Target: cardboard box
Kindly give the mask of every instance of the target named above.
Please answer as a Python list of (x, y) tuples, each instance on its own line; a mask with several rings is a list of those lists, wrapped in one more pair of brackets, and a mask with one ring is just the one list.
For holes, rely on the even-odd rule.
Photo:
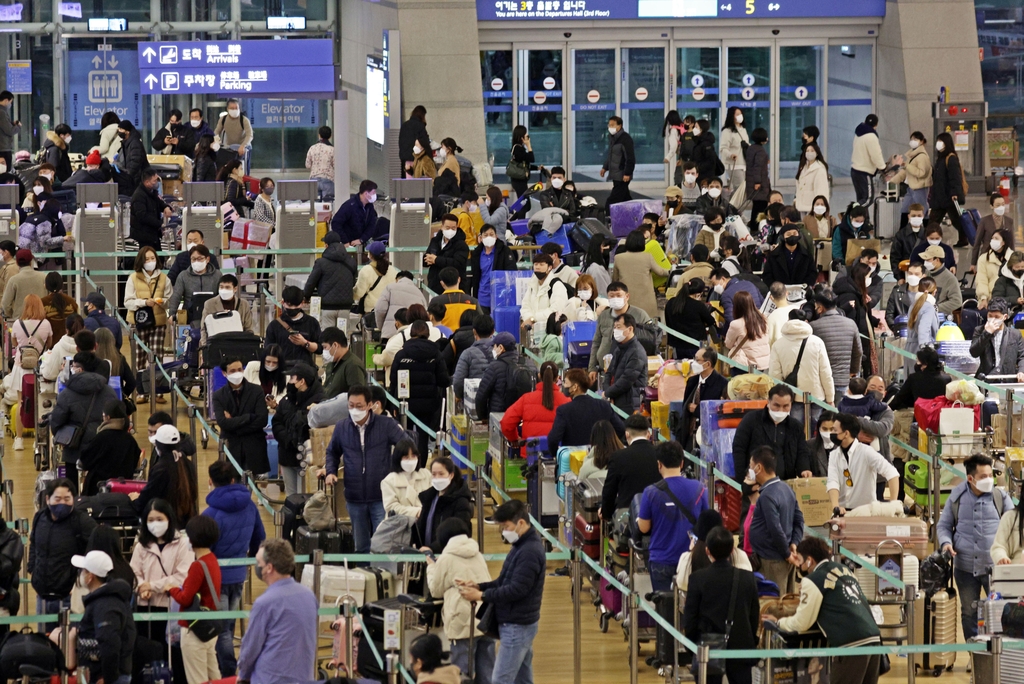
[[(996, 414), (991, 417), (991, 424), (993, 431), (993, 446), (996, 448), (1002, 448), (1007, 446), (1007, 416), (1004, 414)], [(1024, 445), (1024, 434), (1019, 416), (1015, 416), (1013, 423), (1013, 431), (1012, 435), (1013, 445), (1017, 446)]]
[(323, 467), (325, 464), (326, 451), (334, 432), (335, 426), (331, 426), (320, 428), (313, 428), (310, 430), (313, 464), (318, 467)]
[(786, 481), (795, 494), (807, 527), (815, 527), (823, 525), (832, 518), (833, 508), (826, 490), (827, 482), (826, 478), (798, 478)]
[(669, 404), (663, 403), (659, 401), (651, 401), (651, 419), (652, 427), (659, 428), (660, 434), (670, 438), (669, 424)]

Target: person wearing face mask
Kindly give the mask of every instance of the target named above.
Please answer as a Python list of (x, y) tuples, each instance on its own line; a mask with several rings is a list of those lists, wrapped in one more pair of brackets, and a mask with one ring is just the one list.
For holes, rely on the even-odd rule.
[[(427, 131), (426, 124), (427, 109), (422, 105), (418, 105), (413, 108), (408, 120), (402, 122), (399, 133), (399, 158), (402, 163), (405, 176), (415, 175), (417, 177), (433, 177), (436, 173), (429, 176), (422, 176), (413, 173), (414, 164), (418, 163), (418, 158), (430, 150), (430, 138)], [(419, 152), (414, 148), (419, 147)], [(426, 154), (428, 160), (430, 155)]]
[(837, 224), (832, 237), (832, 258), (841, 260), (845, 262), (848, 243), (849, 239), (855, 239), (863, 232), (870, 231), (871, 227), (867, 221), (868, 213), (865, 207), (856, 203), (851, 203), (848, 207), (842, 220)]
[(877, 501), (876, 480), (880, 475), (885, 481), (890, 493), (889, 502), (901, 502), (899, 490), (899, 474), (895, 467), (869, 445), (857, 439), (862, 429), (858, 416), (841, 413), (836, 418), (834, 439), (836, 446), (830, 453), (826, 488), (833, 508), (839, 507), (841, 516), (848, 511)]
[(836, 426), (836, 412), (826, 410), (821, 413), (817, 422), (818, 433), (806, 442), (811, 454), (811, 467), (812, 477), (822, 478), (827, 476), (829, 454), (836, 445), (834, 439), (834, 434)]
[(975, 330), (970, 349), (971, 355), (981, 360), (976, 376), (980, 378), (987, 375), (1016, 375), (1019, 381), (1024, 382), (1024, 340), (1019, 330), (1008, 326), (1009, 318), (1009, 308), (1006, 302), (1000, 299), (995, 299), (990, 302), (987, 308), (987, 320), (985, 326), (980, 326)]
[(84, 369), (96, 367), (96, 360), (94, 354), (87, 352), (79, 352), (73, 358), (71, 366), (71, 375), (63, 391), (59, 392), (50, 419), (50, 428), (55, 436), (60, 434), (63, 427), (65, 432), (79, 428), (83, 430), (82, 440), (78, 448), (64, 447), (63, 452), (65, 466), (71, 480), (77, 483), (77, 465), (81, 452), (91, 443), (102, 420), (104, 406), (111, 401), (118, 401), (116, 396), (103, 375)]
[(856, 202), (861, 205), (865, 204), (872, 195), (870, 185), (875, 175), (886, 168), (886, 163), (882, 153), (878, 135), (876, 129), (879, 121), (878, 116), (872, 113), (867, 116), (864, 122), (858, 125), (855, 132), (851, 162), (851, 174), (856, 194)]
[(747, 477), (754, 480), (759, 487), (759, 493), (748, 535), (755, 556), (759, 561), (759, 570), (767, 580), (775, 582), (781, 595), (791, 593), (795, 584), (795, 553), (797, 545), (804, 535), (804, 519), (793, 490), (775, 476), (776, 456), (770, 447), (760, 447), (752, 451), (749, 463)]
[(195, 298), (195, 293), (212, 293), (217, 292), (217, 284), (222, 274), (215, 266), (211, 266), (212, 255), (208, 247), (203, 244), (199, 244), (190, 248), (188, 252), (191, 266), (188, 270), (181, 271), (175, 281), (171, 296), (167, 306), (168, 312), (176, 312), (179, 304), (183, 304), (183, 308), (187, 315), (188, 322), (197, 324), (201, 321), (202, 310), (198, 303), (202, 301), (205, 306), (205, 301)]
[(603, 396), (620, 409), (629, 414), (639, 410), (647, 382), (647, 354), (635, 335), (636, 321), (629, 313), (616, 317), (612, 331), (614, 342), (612, 346), (612, 359), (607, 368)]
[(1024, 305), (1024, 251), (1014, 251), (1009, 254), (1005, 264), (1001, 267), (999, 275), (992, 290), (991, 299), (1002, 299), (1012, 305)]
[(954, 311), (961, 308), (963, 304), (963, 296), (956, 276), (945, 264), (946, 253), (943, 248), (949, 249), (947, 245), (938, 246), (930, 243), (927, 248), (921, 252), (920, 258), (924, 265), (926, 273), (934, 279), (937, 287), (936, 297), (936, 307), (940, 313), (950, 317)]
[(282, 349), (283, 359), (286, 365), (290, 362), (302, 362), (315, 367), (314, 354), (322, 351), (319, 344), (321, 327), (317, 319), (304, 313), (302, 307), (304, 296), (302, 290), (294, 285), (284, 288), (281, 294), (282, 313), (268, 325), (264, 338), (264, 346), (278, 345)]
[(670, 271), (658, 263), (654, 256), (647, 249), (647, 243), (641, 230), (633, 230), (627, 236), (625, 242), (625, 250), (618, 253), (614, 261), (612, 271), (612, 280), (626, 284), (633, 303), (645, 312), (658, 312), (658, 307), (654, 279), (657, 276), (667, 279)]
[(786, 285), (813, 284), (817, 277), (817, 267), (811, 257), (800, 248), (801, 236), (798, 228), (799, 224), (789, 224), (783, 227), (783, 244), (781, 248), (777, 248), (770, 253), (766, 261), (762, 277), (765, 282), (781, 282)]
[(694, 205), (694, 209), (695, 213), (704, 214), (713, 208), (722, 211), (724, 216), (738, 216), (739, 213), (735, 206), (725, 199), (723, 195), (723, 185), (721, 180), (717, 178), (712, 178), (707, 180), (707, 192), (697, 199)]
[(255, 198), (252, 214), (253, 219), (262, 223), (272, 226), (276, 225), (276, 210), (273, 203), (273, 196), (275, 189), (275, 180), (269, 177), (260, 178), (260, 194)]
[(132, 196), (131, 203), (131, 211), (130, 236), (141, 246), (149, 246), (155, 249), (160, 249), (164, 225), (164, 219), (172, 216), (172, 211), (160, 196), (161, 179), (157, 171), (151, 168), (142, 172), (140, 183)]
[(224, 195), (221, 201), (230, 203), (239, 217), (245, 217), (245, 209), (252, 209), (255, 203), (249, 199), (247, 190), (248, 186), (244, 179), (244, 169), (242, 161), (238, 159), (233, 159), (223, 166), (218, 172), (216, 180), (224, 184)]
[(470, 252), (465, 234), (458, 226), (458, 217), (450, 213), (441, 216), (441, 229), (434, 234), (423, 257), (423, 264), (429, 267), (427, 278), (428, 287), (437, 293), (443, 289), (440, 280), (441, 270), (448, 267), (454, 268), (459, 278), (464, 278)]
[(804, 146), (796, 178), (797, 184), (794, 206), (803, 213), (811, 212), (815, 198), (820, 196), (828, 198), (830, 194), (829, 177), (829, 168), (817, 143), (811, 143)]
[(928, 269), (928, 262), (922, 254), (930, 247), (935, 247), (943, 251), (943, 256), (941, 266), (954, 274), (957, 272), (955, 252), (943, 239), (943, 230), (941, 224), (927, 223), (923, 232), (924, 238), (914, 248), (910, 256), (911, 262), (918, 261), (925, 262), (926, 269), (930, 274), (932, 269)]
[(682, 119), (675, 109), (669, 111), (663, 123), (662, 134), (664, 141), (664, 162), (666, 166), (666, 174), (670, 181), (679, 186), (682, 175), (681, 162), (679, 154), (682, 137), (686, 130), (683, 125)]
[(535, 155), (527, 128), (522, 125), (516, 125), (512, 132), (512, 144), (510, 152), (510, 160), (506, 170), (510, 176), (511, 186), (518, 199), (525, 194), (530, 183), (530, 172), (539, 168), (534, 165)]
[(429, 141), (425, 143), (417, 141), (413, 144), (412, 153), (414, 160), (411, 170), (407, 167), (405, 171), (406, 177), (425, 178), (434, 179), (437, 175), (438, 170)]
[(610, 205), (633, 199), (628, 188), (632, 179), (636, 162), (633, 138), (623, 129), (623, 120), (617, 116), (611, 116), (608, 123), (609, 149), (599, 174), (601, 178), (607, 177), (612, 183), (612, 189), (606, 204), (606, 209), (610, 210)]
[(48, 483), (43, 493), (45, 504), (35, 515), (30, 528), (28, 570), (33, 590), (36, 594), (36, 614), (55, 614), (62, 607), (69, 607), (71, 591), (76, 581), (77, 574), (70, 563), (73, 556), (86, 553), (89, 538), (97, 524), (87, 512), (75, 508), (75, 487), (68, 478), (56, 478)]
[(327, 327), (322, 332), (320, 340), (323, 355), (324, 383), (323, 388), (324, 398), (329, 399), (348, 392), (351, 386), (364, 384), (365, 378), (365, 369), (355, 353), (351, 352), (347, 335), (337, 327)]
[(118, 125), (118, 136), (121, 141), (121, 149), (119, 154), (121, 174), (117, 178), (120, 195), (132, 196), (137, 187), (143, 183), (142, 173), (148, 166), (146, 151), (140, 133), (129, 119), (123, 119)]
[(371, 411), (373, 397), (369, 388), (364, 385), (350, 387), (348, 394), (348, 416), (337, 424), (326, 452), (325, 465), (317, 474), (324, 475), (326, 485), (334, 485), (338, 480), (339, 466), (343, 464), (345, 501), (352, 521), (355, 553), (368, 553), (372, 534), (386, 515), (381, 484), (389, 473), (393, 448), (404, 440), (415, 440), (414, 435), (402, 429), (397, 421), (387, 415), (379, 415)]
[(404, 439), (395, 446), (391, 458), (391, 471), (381, 483), (384, 511), (389, 514), (403, 515), (415, 520), (420, 516), (422, 509), (420, 494), (432, 488), (432, 475), (430, 469), (420, 467), (420, 455), (414, 440)]
[(420, 492), (419, 497), (421, 511), (416, 523), (414, 534), (414, 542), (423, 550), (431, 550), (435, 555), (444, 550), (437, 533), (438, 527), (446, 520), (453, 518), (461, 519), (468, 524), (472, 521), (474, 510), (473, 498), (469, 488), (462, 475), (461, 471), (450, 458), (442, 456), (433, 460), (430, 465), (431, 487)]
[(177, 109), (171, 109), (168, 118), (168, 123), (157, 132), (151, 142), (151, 146), (155, 154), (176, 154), (177, 147), (181, 140), (181, 134), (183, 133), (185, 126), (182, 122), (183, 115), (181, 111)]
[(712, 132), (710, 120), (700, 119), (694, 125), (692, 130), (694, 137), (694, 146), (691, 159), (696, 165), (698, 170), (698, 183), (715, 179), (725, 173), (726, 169), (720, 158), (716, 149), (716, 135)]
[(564, 281), (552, 275), (553, 267), (553, 261), (550, 255), (542, 253), (536, 253), (533, 258), (533, 267), (534, 277), (529, 280), (520, 309), (521, 321), (526, 325), (544, 324), (552, 312), (560, 312), (564, 310), (569, 300), (569, 288)]
[(304, 443), (310, 439), (310, 429), (308, 423), (308, 412), (311, 405), (321, 402), (326, 398), (323, 387), (317, 375), (315, 367), (299, 362), (286, 371), (288, 382), (285, 396), (278, 404), (271, 422), (272, 431), (278, 442), (278, 461), (284, 482), (286, 495), (291, 495), (299, 492), (300, 477), (304, 464), (301, 460)]
[(70, 144), (72, 137), (72, 129), (66, 124), (59, 124), (52, 131), (47, 131), (45, 140), (43, 144), (43, 160), (54, 167), (57, 177), (61, 182), (67, 179), (73, 174), (69, 156)]
[[(147, 309), (152, 318), (149, 327), (136, 328), (136, 333), (148, 348), (154, 350), (159, 357), (162, 353), (168, 319), (166, 305), (172, 294), (171, 279), (159, 269), (160, 263), (155, 249), (150, 246), (143, 246), (139, 250), (135, 260), (133, 273), (129, 277), (125, 289), (124, 304), (128, 311), (127, 321), (131, 324), (136, 323), (136, 314), (141, 309)], [(138, 371), (144, 371), (148, 366), (148, 355), (140, 351), (136, 354)]]
[(254, 133), (248, 117), (241, 112), (240, 105), (237, 99), (232, 98), (227, 101), (226, 112), (220, 116), (213, 135), (222, 140), (224, 146), (237, 152), (238, 159), (245, 158), (251, 149)]
[(332, 219), (331, 230), (339, 235), (343, 244), (349, 246), (356, 246), (369, 244), (375, 236), (378, 218), (374, 204), (377, 197), (377, 184), (370, 180), (362, 180), (359, 186), (358, 192), (345, 202), (338, 210)]
[(687, 379), (683, 394), (682, 409), (677, 427), (673, 432), (673, 437), (685, 446), (690, 446), (690, 439), (695, 437), (700, 424), (700, 402), (718, 400), (726, 397), (728, 380), (716, 370), (718, 355), (716, 351), (706, 346), (696, 350), (690, 365), (691, 376)]
[(746, 161), (744, 151), (748, 147), (750, 140), (746, 129), (743, 125), (744, 117), (742, 110), (737, 107), (730, 107), (727, 111), (724, 125), (721, 130), (720, 157), (726, 168), (729, 187), (734, 190), (730, 200), (735, 204), (743, 204), (745, 197)]
[(92, 442), (82, 450), (81, 459), (82, 465), (87, 474), (82, 491), (82, 496), (92, 496), (98, 493), (100, 485), (108, 480), (120, 478), (127, 480), (132, 479), (140, 461), (141, 451), (134, 437), (128, 430), (129, 426), (123, 402), (115, 400), (103, 406), (102, 421)]
[(700, 245), (705, 247), (709, 253), (714, 252), (720, 248), (720, 241), (723, 236), (727, 234), (724, 227), (725, 213), (719, 207), (712, 207), (703, 213), (705, 223), (696, 236), (695, 245)]
[(591, 276), (595, 281), (597, 288), (594, 293), (598, 296), (606, 296), (610, 285), (612, 281), (609, 267), (612, 250), (618, 239), (596, 234), (590, 241), (583, 259), (581, 275), (585, 274)]
[(735, 479), (742, 480), (746, 474), (746, 466), (752, 453), (757, 447), (766, 446), (771, 447), (777, 458), (776, 471), (780, 479), (785, 480), (811, 476), (811, 455), (803, 436), (804, 432), (803, 425), (790, 415), (794, 401), (794, 393), (787, 385), (778, 384), (769, 389), (768, 404), (764, 409), (747, 413), (738, 426), (733, 445), (734, 449)]
[(682, 163), (682, 181), (679, 187), (681, 203), (678, 212), (688, 213), (691, 212), (695, 203), (702, 195), (700, 186), (698, 183), (698, 173), (696, 164), (691, 161), (686, 161)]
[[(795, 633), (809, 631), (816, 624), (827, 637), (828, 648), (867, 646), (877, 646), (881, 643), (879, 629), (872, 615), (869, 604), (853, 571), (842, 563), (832, 560), (827, 542), (816, 537), (809, 536), (798, 543), (793, 560), (804, 576), (800, 583), (800, 601), (795, 615), (779, 619), (767, 614), (761, 617), (767, 622), (776, 623), (778, 631)], [(877, 682), (881, 656), (876, 655), (852, 655), (832, 658), (830, 668), (832, 682)]]
[(879, 252), (873, 248), (864, 248), (857, 260), (868, 267), (868, 275), (865, 281), (867, 291), (871, 301), (871, 308), (879, 308), (882, 299), (883, 285), (883, 278), (880, 274), (879, 263)]
[[(213, 408), (221, 436), (232, 455), (242, 468), (256, 474), (266, 473), (270, 470), (264, 429), (267, 425), (269, 415), (262, 388), (245, 380), (243, 362), (237, 358), (226, 359), (221, 368), (228, 382), (213, 394)], [(281, 464), (285, 461), (284, 447), (279, 438)], [(315, 370), (311, 374), (310, 385), (315, 379)]]
[(908, 316), (911, 308), (915, 302), (920, 282), (924, 276), (924, 266), (918, 261), (906, 267), (906, 276), (902, 283), (898, 284), (891, 290), (886, 307), (886, 321), (888, 328), (898, 335), (907, 324), (897, 322), (897, 317)]
[(440, 163), (434, 183), (434, 196), (445, 194), (456, 197), (461, 195), (461, 179), (462, 173), (457, 155), (463, 151), (453, 138), (448, 137), (441, 140), (439, 149), (436, 154), (436, 160)]
[(938, 522), (938, 546), (943, 551), (949, 552), (954, 556), (953, 575), (962, 604), (961, 617), (964, 636), (968, 639), (977, 635), (978, 620), (974, 602), (989, 594), (989, 568), (1003, 558), (1008, 558), (1003, 545), (1001, 554), (995, 551), (1002, 514), (1013, 510), (1013, 502), (1008, 492), (995, 486), (992, 457), (979, 453), (968, 457), (963, 464), (968, 479), (955, 486), (951, 492)]
[(218, 168), (217, 163), (217, 153), (220, 148), (220, 142), (211, 134), (200, 136), (193, 149), (194, 159), (192, 177), (192, 182), (216, 182)]
[(905, 281), (905, 273), (898, 268), (903, 261), (915, 261), (912, 256), (919, 246), (922, 252), (927, 245), (923, 228), (925, 220), (925, 209), (923, 205), (916, 203), (908, 207), (907, 223), (896, 232), (891, 243), (889, 259), (893, 267), (893, 275), (897, 278), (897, 282), (901, 284)]
[[(537, 195), (542, 208), (554, 207), (565, 210), (568, 214), (567, 222), (575, 221), (579, 216), (580, 207), (575, 194), (566, 184), (566, 173), (564, 167), (556, 166), (550, 169), (549, 187)], [(505, 223), (500, 225), (494, 224), (504, 232)]]
[[(83, 600), (85, 610), (79, 625), (71, 630), (71, 643), (78, 643), (77, 662), (88, 668), (90, 684), (109, 682), (116, 684), (127, 684), (131, 681), (133, 651), (136, 645), (137, 629), (131, 613), (132, 587), (126, 581), (115, 576), (113, 559), (104, 551), (94, 550), (82, 555), (75, 555), (71, 560), (71, 565), (80, 570), (78, 584), (88, 592)], [(96, 644), (96, 649), (86, 649), (85, 644)]]
[(963, 169), (955, 149), (952, 135), (946, 131), (938, 135), (935, 142), (936, 157), (933, 169), (929, 223), (941, 223), (943, 218), (947, 216), (958, 234), (959, 239), (955, 246), (958, 248), (970, 246), (961, 222), (961, 213), (957, 206), (963, 208), (965, 203), (967, 188)]
[(976, 265), (977, 275), (975, 284), (978, 307), (983, 310), (991, 296), (992, 291), (1001, 271), (1012, 252), (1012, 235), (1010, 231), (1000, 229), (992, 233), (987, 248), (983, 250)]
[(331, 142), (332, 130), (329, 126), (321, 126), (318, 130), (318, 141), (309, 148), (305, 160), (305, 168), (310, 169), (310, 180), (316, 180), (318, 184), (318, 194), (320, 201), (328, 202), (334, 200), (335, 194), (334, 170), (335, 156), (334, 146)]
[(976, 271), (979, 260), (994, 236), (1001, 231), (1007, 233), (1003, 237), (1006, 246), (1012, 251), (1014, 247), (1014, 226), (1012, 218), (1007, 215), (1007, 203), (1005, 198), (997, 192), (990, 195), (989, 200), (993, 212), (982, 219), (978, 226), (977, 233), (971, 252), (971, 273)]
[(197, 147), (203, 137), (208, 136), (212, 139), (215, 138), (213, 130), (204, 119), (201, 109), (194, 108), (189, 111), (188, 119), (181, 128), (178, 134), (178, 143), (176, 147), (176, 154), (194, 155)]
[[(176, 283), (177, 278), (179, 274), (190, 269), (191, 264), (189, 254), (192, 247), (204, 244), (204, 235), (202, 231), (198, 229), (191, 229), (186, 234), (182, 251), (178, 253), (172, 265), (167, 274), (172, 286)], [(215, 270), (219, 268), (219, 264), (216, 256), (211, 253), (209, 257), (209, 262)]]
[(608, 299), (597, 295), (597, 284), (591, 276), (585, 274), (580, 276), (576, 284), (576, 293), (574, 297), (570, 298), (566, 306), (561, 313), (566, 322), (591, 321), (597, 321), (599, 316), (609, 305)]
[(537, 369), (530, 359), (520, 359), (515, 337), (509, 332), (500, 332), (492, 337), (491, 354), (493, 361), (489, 363), (481, 378), (477, 391), (477, 415), (481, 416), (503, 412), (522, 395), (517, 392), (523, 389), (514, 387), (514, 377), (520, 367), (527, 369), (532, 377), (536, 377)]
[(907, 224), (908, 214), (913, 205), (920, 205), (927, 212), (929, 192), (932, 184), (932, 163), (925, 147), (927, 140), (922, 132), (916, 131), (911, 134), (908, 151), (903, 155), (899, 170), (888, 181), (907, 184), (907, 191), (902, 201), (901, 210), (901, 228)]
[[(814, 241), (816, 246), (820, 242), (830, 240), (836, 221), (830, 212), (830, 205), (827, 197), (823, 195), (813, 197), (811, 210), (803, 217), (803, 225)], [(829, 262), (829, 269), (831, 261), (830, 254), (830, 249), (816, 249), (818, 256), (818, 263), (822, 264), (822, 257)]]
[(735, 277), (726, 268), (718, 268), (712, 271), (711, 280), (713, 291), (718, 297), (723, 309), (724, 322), (719, 332), (724, 335), (728, 330), (734, 318), (734, 298), (740, 292), (746, 292), (753, 300), (754, 306), (759, 308), (763, 300), (760, 290), (751, 281)]
[(476, 298), (480, 310), (486, 313), (492, 309), (495, 295), (492, 290), (491, 275), (496, 272), (517, 270), (516, 258), (505, 242), (499, 239), (497, 227), (485, 223), (480, 234), (480, 242), (470, 255), (470, 280), (472, 284), (471, 295)]
[(200, 345), (205, 346), (209, 338), (207, 324), (210, 317), (225, 312), (238, 312), (238, 322), (242, 331), (255, 334), (255, 329), (250, 303), (240, 296), (238, 279), (233, 274), (222, 274), (218, 280), (218, 296), (208, 299), (204, 305), (201, 316), (201, 332)]

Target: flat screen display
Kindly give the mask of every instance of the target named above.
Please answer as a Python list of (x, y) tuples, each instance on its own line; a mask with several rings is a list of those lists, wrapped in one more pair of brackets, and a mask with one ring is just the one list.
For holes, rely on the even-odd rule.
[(543, 20), (653, 19), (676, 18), (709, 19), (724, 19), (885, 17), (885, 0), (595, 0), (477, 0), (478, 19), (482, 21)]

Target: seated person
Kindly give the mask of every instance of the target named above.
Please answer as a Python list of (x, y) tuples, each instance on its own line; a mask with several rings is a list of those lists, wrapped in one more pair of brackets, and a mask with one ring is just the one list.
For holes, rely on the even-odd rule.
[(98, 150), (94, 150), (87, 155), (85, 162), (85, 166), (76, 171), (61, 185), (62, 189), (71, 189), (80, 183), (107, 183), (112, 177), (112, 172), (109, 162), (101, 156)]
[(566, 189), (566, 173), (564, 167), (556, 166), (551, 169), (550, 186), (536, 196), (542, 208), (559, 208), (565, 210), (569, 217), (565, 219), (566, 223), (576, 221), (579, 215), (579, 205), (573, 189)]

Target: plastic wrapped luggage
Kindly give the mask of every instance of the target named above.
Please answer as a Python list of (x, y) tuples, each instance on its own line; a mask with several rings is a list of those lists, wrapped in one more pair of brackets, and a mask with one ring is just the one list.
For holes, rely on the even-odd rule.
[(1013, 598), (1018, 599), (1024, 596), (1024, 565), (1018, 564), (1010, 564), (1008, 565), (994, 565), (991, 571), (991, 592), (1000, 594), (1005, 598)]
[[(357, 605), (362, 606), (365, 602), (366, 574), (358, 571), (340, 566), (322, 565), (320, 569), (320, 588), (319, 603), (321, 607), (334, 607), (340, 603), (340, 599), (346, 595), (351, 595), (355, 600)], [(301, 574), (301, 584), (313, 590), (315, 567), (308, 563), (303, 566)], [(328, 622), (333, 619), (329, 616), (320, 616), (320, 622)]]
[(520, 336), (521, 318), (519, 306), (509, 306), (507, 307), (497, 307), (492, 310), (495, 326), (495, 333), (502, 332), (508, 332), (513, 335), (517, 343), (520, 341)]
[(574, 509), (577, 515), (583, 518), (586, 522), (599, 525), (599, 511), (602, 501), (602, 495), (604, 482), (602, 478), (585, 478), (574, 483), (573, 502)]
[(978, 601), (978, 633), (982, 635), (1003, 634), (1002, 622), (1002, 618), (1004, 607), (1008, 604), (1017, 603), (1019, 599), (1013, 598), (1005, 599), (982, 599)]
[(767, 401), (753, 400), (748, 401), (724, 401), (717, 409), (718, 420), (717, 421), (717, 427), (721, 429), (737, 428), (744, 417), (749, 413), (761, 410), (767, 405)]
[(831, 539), (841, 541), (844, 547), (853, 553), (864, 554), (874, 553), (879, 543), (884, 540), (893, 540), (902, 544), (905, 553), (913, 554), (920, 560), (928, 556), (928, 524), (923, 520), (915, 518), (869, 517), (844, 517), (833, 520), (829, 526)]
[(567, 368), (587, 368), (590, 360), (593, 339), (596, 333), (597, 321), (578, 321), (565, 324), (563, 331), (563, 346), (566, 364)]
[(611, 230), (614, 236), (618, 238), (624, 237), (641, 225), (644, 214), (649, 213), (661, 214), (663, 207), (660, 200), (646, 199), (648, 200), (631, 200), (614, 204), (609, 207), (611, 223)]
[(574, 529), (577, 541), (577, 546), (582, 549), (585, 554), (595, 561), (600, 560), (602, 543), (600, 523), (588, 521), (583, 515), (577, 514), (574, 519)]
[(123, 478), (114, 479), (108, 480), (100, 485), (100, 491), (103, 493), (121, 493), (128, 494), (141, 492), (148, 483), (146, 481), (126, 480)]
[(573, 244), (569, 237), (569, 230), (573, 224), (566, 224), (559, 227), (553, 234), (549, 233), (545, 230), (540, 230), (535, 236), (535, 244), (542, 245), (553, 242), (562, 247), (563, 255), (576, 251), (573, 247)]
[(582, 452), (584, 458), (589, 447), (583, 446), (564, 446), (559, 448), (557, 455), (556, 471), (555, 475), (557, 487), (557, 496), (563, 500), (566, 496), (564, 483), (560, 480), (562, 475), (572, 471), (571, 465), (573, 452)]

